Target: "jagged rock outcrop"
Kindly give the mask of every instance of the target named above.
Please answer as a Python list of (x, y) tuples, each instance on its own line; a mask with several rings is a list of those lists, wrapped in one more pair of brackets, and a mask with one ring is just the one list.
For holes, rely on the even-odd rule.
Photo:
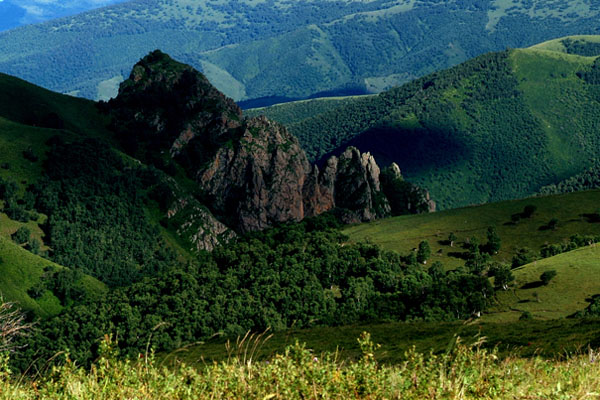
[(349, 211), (345, 216), (346, 222), (352, 222), (369, 221), (390, 215), (390, 207), (386, 198), (382, 193), (379, 180), (380, 170), (372, 156), (368, 153), (361, 154), (359, 150), (354, 147), (349, 147), (338, 157), (332, 156), (326, 161), (323, 173), (319, 176), (319, 192), (323, 198), (320, 202), (336, 207), (342, 208)]
[(348, 222), (368, 221), (390, 215), (390, 205), (382, 192), (379, 178), (380, 170), (371, 154), (361, 154), (356, 148), (350, 147), (338, 157), (331, 157), (320, 170), (315, 166), (311, 166), (297, 139), (282, 126), (263, 117), (244, 119), (238, 106), (214, 88), (203, 75), (188, 66), (178, 63), (157, 50), (144, 58), (134, 67), (130, 77), (120, 87), (119, 96), (106, 106), (113, 116), (113, 125), (125, 149), (132, 155), (161, 169), (168, 165), (173, 174), (181, 167), (190, 178), (196, 181), (199, 189), (197, 196), (211, 212), (196, 204), (194, 197), (180, 195), (169, 208), (168, 218), (186, 215), (207, 223), (197, 224), (181, 220), (177, 230), (180, 235), (193, 240), (197, 248), (212, 248), (220, 241), (231, 237), (227, 226), (241, 232), (263, 229), (279, 222), (298, 221), (309, 216), (314, 216), (338, 207), (346, 210), (345, 217)]
[(229, 221), (243, 231), (260, 230), (279, 222), (300, 220), (306, 216), (303, 198), (304, 183), (310, 170), (310, 165), (296, 138), (290, 134), (282, 125), (269, 121), (265, 117), (246, 120), (243, 126), (243, 131), (237, 143), (220, 148), (207, 166), (198, 170), (197, 181), (208, 196), (210, 206), (219, 215), (230, 216)]
[(428, 191), (404, 180), (399, 167), (396, 163), (392, 163), (381, 172), (381, 187), (390, 204), (392, 215), (410, 214), (428, 212), (434, 212), (436, 209), (436, 203), (431, 199)]

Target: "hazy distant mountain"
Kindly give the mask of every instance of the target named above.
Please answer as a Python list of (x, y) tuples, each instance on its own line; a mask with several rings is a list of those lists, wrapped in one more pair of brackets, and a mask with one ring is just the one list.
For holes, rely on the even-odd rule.
[(75, 14), (116, 3), (125, 0), (0, 0), (0, 31), (6, 30), (28, 24), (37, 23), (57, 18)]
[(430, 0), (426, 1), (402, 0), (314, 0), (308, 1), (272, 0), (267, 1), (247, 0), (216, 1), (212, 0), (134, 0), (75, 16), (14, 30), (0, 34), (0, 71), (15, 75), (54, 90), (91, 98), (106, 98), (116, 94), (118, 83), (128, 75), (130, 66), (150, 51), (159, 48), (203, 71), (217, 88), (236, 100), (243, 100), (274, 96), (299, 98), (322, 92), (331, 94), (377, 92), (490, 51), (502, 50), (508, 47), (523, 47), (557, 37), (575, 34), (598, 33), (599, 2), (556, 0), (527, 1), (523, 0)]

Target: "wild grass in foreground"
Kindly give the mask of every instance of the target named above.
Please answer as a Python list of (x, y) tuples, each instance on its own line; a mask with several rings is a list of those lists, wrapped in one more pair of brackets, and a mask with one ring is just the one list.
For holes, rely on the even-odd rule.
[(596, 353), (591, 350), (585, 355), (574, 356), (562, 361), (551, 361), (538, 358), (527, 359), (512, 357), (501, 359), (493, 352), (480, 347), (481, 341), (472, 346), (463, 345), (459, 340), (446, 352), (440, 355), (425, 355), (409, 349), (402, 364), (391, 366), (379, 364), (373, 355), (376, 347), (364, 332), (359, 341), (363, 354), (359, 360), (352, 362), (341, 362), (334, 353), (315, 354), (303, 345), (296, 343), (268, 361), (256, 362), (249, 358), (234, 358), (197, 369), (181, 364), (173, 368), (167, 368), (154, 361), (152, 356), (138, 361), (119, 360), (113, 352), (110, 339), (102, 343), (103, 354), (88, 371), (67, 360), (62, 366), (53, 368), (49, 375), (32, 380), (12, 374), (6, 366), (6, 357), (0, 369), (0, 399), (212, 399), (217, 398), (240, 399), (350, 399), (355, 398), (378, 399), (391, 398), (414, 399), (529, 399), (600, 398), (600, 361), (596, 362)]

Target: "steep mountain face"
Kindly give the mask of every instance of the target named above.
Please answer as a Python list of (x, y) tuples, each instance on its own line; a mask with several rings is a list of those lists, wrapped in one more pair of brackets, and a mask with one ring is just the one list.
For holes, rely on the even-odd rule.
[[(301, 98), (318, 93), (353, 93), (378, 92), (490, 51), (527, 46), (560, 36), (598, 32), (599, 2), (584, 0), (426, 0), (368, 0), (255, 1), (251, 0), (211, 1), (206, 0), (132, 0), (82, 14), (0, 33), (0, 70), (57, 91), (95, 99), (104, 99), (115, 95), (130, 66), (151, 50), (160, 48), (200, 70), (222, 91), (237, 101), (267, 97)], [(27, 0), (42, 8), (58, 8), (58, 2)], [(18, 1), (4, 0), (0, 5), (0, 16), (2, 7)]]
[[(310, 164), (297, 139), (282, 126), (263, 117), (244, 118), (235, 103), (214, 88), (202, 74), (158, 51), (154, 51), (135, 65), (128, 80), (121, 85), (119, 96), (103, 106), (113, 114), (113, 126), (126, 150), (135, 157), (160, 168), (167, 165), (174, 170), (181, 168), (189, 178), (196, 182), (198, 189), (197, 197), (208, 206), (216, 218), (238, 231), (245, 232), (263, 229), (279, 222), (296, 221), (331, 210), (336, 207), (347, 209), (346, 219), (350, 221), (368, 221), (389, 215), (390, 207), (381, 190), (379, 179), (380, 169), (369, 154), (362, 154), (355, 148), (350, 148), (338, 157), (333, 157), (327, 161), (323, 171)], [(175, 196), (168, 213), (175, 215), (179, 209), (190, 204)], [(215, 236), (195, 241), (198, 248), (212, 248)], [(218, 228), (217, 236), (226, 233), (224, 227), (213, 222), (208, 224)], [(211, 230), (203, 228), (197, 236)]]

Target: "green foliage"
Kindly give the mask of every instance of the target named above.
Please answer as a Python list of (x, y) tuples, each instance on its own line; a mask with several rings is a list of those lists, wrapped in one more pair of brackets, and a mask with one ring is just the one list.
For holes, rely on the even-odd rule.
[(596, 318), (600, 317), (600, 295), (596, 295), (598, 294), (592, 296), (590, 300), (590, 304), (583, 310), (571, 315), (570, 317), (583, 318)]
[(590, 57), (595, 57), (600, 56), (600, 43), (581, 39), (575, 39), (567, 38), (561, 41), (565, 48), (565, 51), (569, 54), (573, 54)]
[(550, 270), (543, 272), (540, 276), (540, 281), (541, 281), (543, 285), (548, 285), (553, 278), (557, 275), (557, 271), (555, 270)]
[(431, 250), (428, 242), (427, 241), (423, 241), (419, 243), (419, 244), (417, 252), (417, 261), (422, 264), (426, 264), (428, 258), (429, 258), (431, 254)]
[(454, 232), (450, 232), (450, 234), (448, 236), (448, 243), (450, 247), (453, 247), (455, 242), (459, 239), (458, 238), (455, 234)]
[[(44, 283), (45, 270), (50, 264), (58, 271), (61, 267), (26, 250), (7, 239), (0, 237), (0, 253), (2, 257), (0, 264), (1, 271), (0, 278), (0, 290), (5, 300), (16, 303), (32, 317), (45, 317), (58, 314), (62, 308), (60, 300), (50, 292), (48, 292)], [(89, 276), (84, 276), (80, 281), (80, 286), (86, 291), (86, 298), (94, 300), (103, 294), (106, 289), (104, 285)]]
[[(242, 355), (233, 357), (221, 363), (207, 363), (195, 369), (181, 363), (165, 369), (151, 354), (143, 354), (143, 360), (123, 360), (118, 358), (114, 343), (107, 336), (101, 345), (102, 353), (89, 369), (81, 367), (66, 357), (62, 365), (56, 367), (46, 376), (24, 379), (9, 369), (4, 358), (0, 370), (0, 395), (3, 399), (17, 398), (26, 400), (39, 398), (56, 399), (81, 397), (108, 400), (133, 397), (141, 399), (173, 398), (182, 399), (243, 398), (280, 399), (329, 398), (333, 399), (396, 398), (415, 400), (426, 398), (457, 398), (466, 399), (531, 397), (536, 398), (573, 398), (582, 393), (593, 393), (599, 383), (600, 369), (595, 361), (595, 352), (574, 354), (548, 361), (535, 358), (528, 359), (511, 357), (501, 360), (496, 349), (489, 350), (483, 347), (485, 340), (479, 340), (472, 344), (466, 344), (456, 336), (445, 351), (439, 354), (421, 353), (412, 348), (405, 352), (402, 364), (388, 365), (379, 362), (373, 351), (377, 348), (366, 333), (359, 341), (363, 351), (362, 357), (354, 360), (340, 360), (335, 352), (317, 353), (300, 343), (291, 344), (262, 362)], [(523, 325), (532, 323), (522, 320)]]
[(585, 171), (575, 175), (560, 182), (542, 187), (539, 192), (543, 195), (566, 193), (587, 190), (600, 188), (600, 167), (595, 165), (588, 168)]
[(11, 239), (16, 242), (14, 243), (20, 244), (24, 244), (28, 242), (30, 238), (31, 234), (31, 233), (30, 229), (26, 226), (20, 226), (15, 233), (11, 235)]
[(524, 218), (531, 218), (537, 209), (538, 208), (534, 205), (529, 204), (525, 206), (521, 215)]
[(127, 167), (119, 156), (107, 145), (94, 140), (68, 144), (61, 143), (54, 145), (45, 163), (46, 177), (35, 186), (37, 210), (49, 216), (44, 228), (52, 250), (51, 258), (55, 262), (91, 275), (112, 286), (125, 285), (138, 280), (142, 276), (152, 274), (174, 263), (174, 255), (166, 250), (158, 229), (146, 215), (143, 193), (144, 188), (158, 182), (156, 176), (150, 171), (142, 167), (135, 169)]
[[(485, 310), (493, 296), (493, 289), (487, 278), (462, 271), (439, 273), (440, 267), (429, 272), (420, 267), (410, 264), (398, 254), (381, 250), (378, 246), (363, 243), (341, 246), (346, 238), (335, 230), (330, 217), (320, 217), (247, 235), (236, 242), (201, 255), (199, 261), (180, 268), (171, 268), (126, 287), (114, 289), (101, 300), (72, 306), (61, 315), (41, 323), (39, 332), (28, 340), (29, 345), (17, 358), (21, 368), (31, 361), (32, 352), (42, 350), (48, 354), (68, 346), (74, 359), (85, 364), (97, 356), (93, 341), (104, 331), (114, 332), (120, 339), (119, 344), (124, 354), (134, 355), (142, 351), (148, 340), (154, 348), (168, 350), (222, 332), (227, 335), (240, 334), (250, 329), (256, 331), (270, 327), (277, 330), (318, 325), (338, 325), (385, 318), (408, 320), (450, 320), (467, 317)], [(68, 283), (69, 272), (62, 272), (65, 277), (49, 286), (61, 298), (69, 295), (60, 290)], [(86, 326), (83, 331), (72, 326)]]
[(515, 278), (510, 268), (506, 265), (501, 264), (496, 266), (493, 270), (490, 270), (490, 276), (494, 276), (494, 284), (496, 288), (501, 288), (504, 290), (508, 290), (508, 286), (513, 282), (514, 282)]
[(523, 265), (533, 262), (537, 258), (535, 253), (529, 248), (524, 247), (518, 250), (512, 259), (512, 268), (516, 268)]
[(519, 320), (532, 320), (533, 318), (532, 314), (528, 311), (524, 311), (519, 318)]
[(382, 190), (389, 202), (391, 209), (392, 216), (407, 214), (423, 213), (429, 211), (429, 205), (426, 200), (427, 196), (426, 191), (409, 182), (404, 180), (393, 171), (392, 166), (381, 170), (380, 179)]
[(494, 226), (489, 226), (486, 235), (488, 241), (484, 247), (486, 251), (490, 254), (497, 254), (501, 247), (501, 240)]

